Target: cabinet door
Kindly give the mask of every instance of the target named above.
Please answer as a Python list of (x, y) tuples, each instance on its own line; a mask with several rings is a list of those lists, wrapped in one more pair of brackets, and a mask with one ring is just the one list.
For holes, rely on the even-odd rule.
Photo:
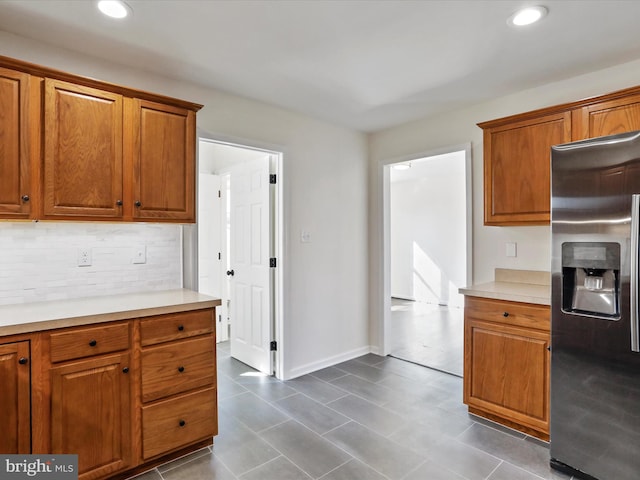
[(51, 369), (51, 441), (52, 453), (63, 453), (78, 454), (79, 479), (86, 480), (104, 476), (123, 469), (131, 465), (132, 455), (131, 407), (129, 364), (129, 354), (121, 354), (73, 363)]
[(134, 202), (133, 219), (171, 220), (189, 222), (195, 221), (195, 113), (189, 110), (137, 99), (134, 101), (133, 126), (134, 131), (133, 142)]
[(465, 342), (464, 401), (470, 406), (543, 433), (548, 433), (549, 403), (549, 334), (546, 332), (484, 322), (466, 318), (465, 325)]
[(30, 438), (30, 378), (29, 355), (29, 342), (24, 341), (8, 344), (0, 345), (0, 384), (2, 388), (0, 395), (0, 424), (2, 428), (2, 434), (0, 434), (0, 454), (27, 454), (31, 452)]
[(50, 79), (45, 79), (44, 195), (44, 216), (115, 218), (122, 216), (122, 208), (123, 108), (121, 95)]
[(27, 74), (6, 69), (0, 67), (0, 218), (26, 218), (30, 215), (31, 198), (33, 194), (31, 190), (30, 150), (30, 131), (29, 116), (31, 98), (30, 91), (30, 78)]
[(486, 128), (484, 132), (484, 176), (485, 198), (485, 225), (548, 224), (550, 219), (550, 146), (571, 141), (571, 116), (568, 112), (530, 119), (496, 127)]
[(640, 130), (640, 95), (631, 95), (620, 99), (601, 102), (581, 108), (574, 115), (574, 123), (573, 134), (574, 140), (584, 139), (615, 134), (623, 133), (636, 130)]

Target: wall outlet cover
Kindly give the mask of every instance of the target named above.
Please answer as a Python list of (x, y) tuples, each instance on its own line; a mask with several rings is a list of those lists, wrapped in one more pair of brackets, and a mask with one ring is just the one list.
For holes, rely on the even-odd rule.
[(77, 252), (77, 264), (79, 267), (90, 266), (92, 265), (92, 250), (89, 248), (79, 248)]
[(146, 262), (146, 246), (142, 245), (144, 246), (138, 246), (134, 248), (133, 258), (132, 263), (135, 264), (145, 264)]
[(509, 257), (516, 257), (517, 255), (517, 244), (514, 242), (510, 242), (506, 243), (506, 256)]

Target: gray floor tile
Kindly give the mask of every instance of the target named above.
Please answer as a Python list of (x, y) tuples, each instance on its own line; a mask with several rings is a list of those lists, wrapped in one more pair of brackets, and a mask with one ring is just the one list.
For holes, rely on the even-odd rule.
[(351, 395), (327, 404), (330, 408), (334, 409), (364, 426), (381, 435), (387, 437), (404, 425), (406, 421), (403, 417), (361, 398)]
[(540, 477), (532, 473), (522, 469), (514, 466), (506, 462), (502, 462), (496, 470), (489, 476), (487, 480), (540, 480)]
[(359, 396), (369, 401), (378, 405), (383, 405), (395, 400), (399, 400), (403, 398), (402, 394), (389, 388), (377, 384), (359, 377), (350, 374), (332, 381), (330, 383), (348, 392)]
[(388, 480), (383, 475), (366, 465), (356, 459), (353, 459), (324, 476), (320, 480)]
[(280, 382), (266, 381), (261, 382), (249, 383), (243, 384), (245, 388), (265, 400), (271, 402), (297, 394), (297, 391)]
[(335, 428), (348, 422), (349, 419), (336, 411), (321, 404), (302, 394), (297, 394), (286, 398), (273, 403), (279, 408), (283, 410), (293, 418), (315, 432), (321, 435)]
[(207, 447), (172, 461), (156, 467), (161, 474), (167, 471), (178, 467), (184, 464), (194, 460), (201, 456), (210, 455), (211, 450)]
[(308, 396), (321, 403), (325, 404), (344, 396), (347, 395), (347, 392), (314, 377), (310, 375), (306, 375), (292, 380), (286, 381), (286, 385)]
[(470, 446), (452, 439), (444, 439), (443, 441), (435, 445), (429, 450), (428, 455), (429, 459), (440, 466), (450, 469), (459, 475), (470, 480), (484, 480), (499, 465), (502, 460)]
[(324, 436), (339, 446), (361, 461), (367, 464), (377, 471), (392, 479), (400, 479), (420, 465), (424, 461), (423, 457), (392, 441), (373, 432), (354, 422), (351, 422), (328, 433)]
[(428, 460), (404, 478), (403, 480), (467, 480), (466, 478), (459, 475), (445, 467)]
[(404, 425), (391, 435), (391, 439), (416, 451), (427, 455), (437, 445), (441, 443), (446, 439), (453, 439), (472, 426), (473, 422), (470, 418), (460, 417), (453, 415), (448, 415), (441, 411), (433, 410), (428, 410), (424, 412), (419, 421), (409, 422)]
[(292, 463), (284, 457), (281, 456), (276, 459), (269, 462), (239, 477), (242, 480), (308, 480), (311, 478)]
[(233, 396), (248, 391), (243, 386), (232, 380), (228, 377), (224, 375), (218, 375), (217, 383), (218, 399), (221, 399)]
[(244, 393), (236, 396), (223, 399), (219, 402), (219, 416), (228, 415), (235, 417), (255, 432), (257, 432), (278, 424), (288, 419), (289, 417), (252, 393)]
[(539, 444), (525, 441), (525, 439), (475, 422), (475, 424), (459, 436), (458, 440), (466, 444), (471, 445), (543, 478), (552, 478), (553, 472), (549, 466), (549, 449)]
[(242, 474), (279, 456), (281, 453), (274, 449), (255, 433), (236, 419), (230, 416), (219, 416), (219, 430), (220, 434), (214, 439), (213, 451), (218, 458), (236, 475)]
[(309, 375), (324, 381), (329, 382), (336, 379), (341, 377), (347, 375), (348, 373), (335, 367), (329, 367), (313, 372)]
[(335, 365), (335, 367), (374, 383), (385, 379), (389, 374), (389, 372), (369, 365), (365, 363), (360, 362), (359, 359), (364, 357), (360, 357), (355, 359)]
[(269, 429), (261, 433), (261, 437), (272, 445), (299, 468), (314, 478), (320, 477), (348, 461), (352, 457), (324, 438), (295, 421), (290, 421)]
[(162, 479), (167, 480), (236, 480), (236, 478), (214, 454), (209, 454), (199, 457), (194, 460), (184, 464), (178, 468), (173, 469), (166, 472), (162, 473)]
[(367, 354), (359, 357), (355, 359), (359, 362), (374, 366), (382, 362), (387, 357), (371, 353)]

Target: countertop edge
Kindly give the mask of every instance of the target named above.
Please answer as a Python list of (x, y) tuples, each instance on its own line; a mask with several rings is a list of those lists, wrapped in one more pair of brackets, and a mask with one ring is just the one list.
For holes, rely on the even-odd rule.
[[(64, 300), (53, 302), (14, 305), (0, 306), (0, 315), (3, 309), (11, 309), (13, 313), (35, 307), (40, 308), (45, 305), (56, 305), (60, 308), (61, 314), (40, 321), (36, 320), (30, 321), (28, 320), (11, 324), (0, 324), (0, 336), (4, 336), (26, 334), (61, 328), (79, 326), (160, 315), (215, 307), (221, 305), (221, 300), (184, 289), (180, 290), (160, 291), (136, 294), (114, 295), (77, 299)], [(93, 313), (65, 313), (64, 304), (85, 303), (92, 300), (99, 302), (112, 302), (116, 305), (118, 299), (126, 298), (131, 299), (134, 295), (144, 300), (138, 305), (119, 307), (114, 307), (110, 310)], [(163, 293), (172, 296), (185, 296), (190, 297), (182, 301), (175, 298), (169, 301), (153, 301), (152, 297), (162, 297)]]
[(464, 295), (491, 299), (543, 305), (550, 306), (550, 287), (545, 285), (504, 282), (491, 282), (482, 284), (459, 288), (459, 293)]

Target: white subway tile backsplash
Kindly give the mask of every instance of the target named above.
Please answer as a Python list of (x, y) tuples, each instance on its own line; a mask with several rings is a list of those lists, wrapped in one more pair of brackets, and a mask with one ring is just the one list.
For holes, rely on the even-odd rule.
[[(181, 254), (181, 229), (179, 225), (163, 224), (122, 224), (43, 222), (0, 222), (0, 305), (38, 301), (178, 288), (182, 287)], [(92, 266), (77, 267), (79, 249), (91, 249)], [(134, 250), (140, 246), (146, 246), (147, 263), (133, 264)]]

